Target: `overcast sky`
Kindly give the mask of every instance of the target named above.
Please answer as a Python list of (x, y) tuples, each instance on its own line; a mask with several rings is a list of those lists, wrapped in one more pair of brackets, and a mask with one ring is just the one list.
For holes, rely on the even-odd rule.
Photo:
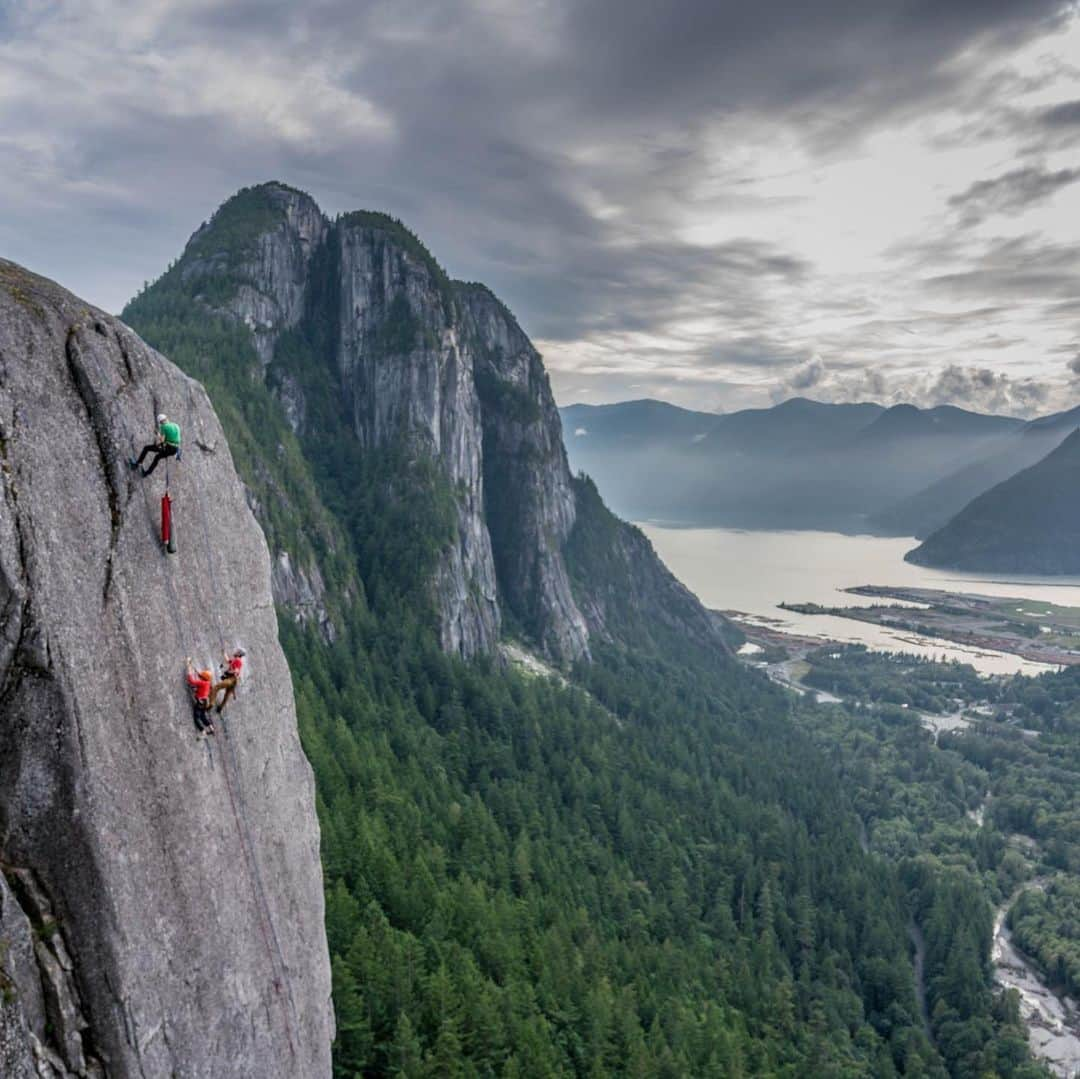
[(266, 2), (0, 0), (0, 251), (113, 311), (178, 255), (191, 232), (239, 186), (277, 178), (308, 190), (329, 213), (360, 207), (390, 211), (410, 225), (454, 276), (485, 281), (509, 304), (544, 353), (560, 403), (654, 396), (701, 409), (730, 409), (791, 396), (959, 404), (1025, 415), (1080, 403), (1080, 16), (1061, 0), (647, 0), (486, 0)]

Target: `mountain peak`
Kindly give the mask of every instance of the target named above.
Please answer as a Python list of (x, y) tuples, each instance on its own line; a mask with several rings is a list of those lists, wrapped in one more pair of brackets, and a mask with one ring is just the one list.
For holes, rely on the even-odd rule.
[(277, 227), (306, 218), (323, 219), (321, 211), (311, 195), (278, 181), (272, 181), (242, 189), (226, 200), (192, 236), (182, 256), (182, 262), (223, 255), (234, 258), (248, 253), (263, 234)]
[(991, 436), (1020, 428), (1024, 421), (1010, 417), (978, 413), (949, 405), (941, 405), (926, 409), (905, 402), (893, 405), (882, 412), (860, 435), (866, 441), (902, 439), (920, 435), (936, 438), (961, 436), (968, 437)]
[[(538, 354), (502, 305), (486, 289), (455, 287), (418, 237), (390, 215), (360, 209), (328, 221), (309, 197), (284, 185), (268, 184), (244, 190), (225, 203), (193, 240), (180, 263), (127, 309), (133, 319), (156, 317), (161, 305), (183, 305), (190, 319), (181, 347), (189, 348), (194, 328), (209, 310), (249, 341), (264, 370), (249, 375), (272, 389), (297, 437), (333, 431), (343, 453), (353, 454), (357, 469), (380, 455), (399, 459), (407, 470), (393, 496), (424, 489), (423, 499), (438, 506), (440, 531), (412, 576), (434, 610), (444, 648), (466, 655), (493, 650), (500, 634), (502, 598), (551, 657), (568, 662), (587, 654), (588, 630), (572, 596), (561, 549), (574, 523), (574, 501), (558, 419)], [(274, 556), (283, 567), (303, 565), (296, 552), (282, 546)], [(504, 461), (498, 473), (486, 466), (485, 452)], [(520, 467), (512, 482), (504, 482), (512, 467)], [(247, 363), (244, 343), (237, 362)]]
[[(505, 618), (551, 659), (565, 664), (588, 656), (590, 633), (616, 637), (615, 622), (589, 582), (572, 586), (566, 552), (580, 504), (595, 509), (571, 480), (558, 414), (540, 356), (506, 307), (483, 285), (452, 282), (417, 236), (391, 215), (358, 209), (328, 221), (306, 194), (273, 182), (239, 192), (218, 211), (179, 262), (125, 311), (138, 325), (164, 332), (154, 343), (189, 354), (208, 312), (227, 336), (231, 364), (275, 400), (302, 446), (314, 438), (320, 460), (329, 441), (344, 458), (334, 482), (349, 483), (363, 470), (384, 467), (378, 488), (389, 515), (400, 514), (402, 499), (425, 504), (438, 518), (438, 530), (419, 541), (410, 565), (409, 586), (424, 595), (444, 650), (469, 656), (495, 649)], [(649, 581), (655, 595), (678, 591), (654, 556), (625, 532), (622, 548), (630, 580)], [(705, 633), (708, 647), (724, 644), (694, 607), (678, 599), (693, 638)], [(293, 536), (279, 535), (275, 558), (283, 567), (304, 567)], [(178, 309), (188, 316), (179, 339), (175, 337)], [(334, 499), (346, 502), (351, 491), (334, 488)], [(251, 370), (252, 348), (263, 370)], [(264, 520), (274, 543), (272, 514)]]
[(805, 397), (801, 396), (797, 396), (786, 399), (773, 407), (774, 411), (781, 412), (804, 411), (826, 409), (833, 407), (828, 404)]

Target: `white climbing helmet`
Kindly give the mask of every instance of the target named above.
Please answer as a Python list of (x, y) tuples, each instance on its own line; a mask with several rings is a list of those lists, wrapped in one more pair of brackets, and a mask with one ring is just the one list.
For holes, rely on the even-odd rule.
[(157, 420), (158, 424), (166, 422), (166, 414), (162, 413), (157, 416)]

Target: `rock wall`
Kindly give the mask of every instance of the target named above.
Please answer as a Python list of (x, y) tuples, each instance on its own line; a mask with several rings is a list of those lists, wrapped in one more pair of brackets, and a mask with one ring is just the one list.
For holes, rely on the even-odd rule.
[(501, 621), (490, 535), (485, 524), (481, 424), (472, 351), (459, 326), (452, 298), (436, 266), (395, 240), (394, 233), (365, 217), (360, 221), (344, 219), (335, 231), (338, 276), (336, 360), (343, 391), (351, 402), (355, 435), (366, 449), (403, 446), (407, 452), (437, 459), (456, 499), (458, 540), (442, 554), (433, 583), (444, 648), (467, 655), (490, 650), (498, 640)]
[(573, 527), (576, 509), (559, 416), (541, 358), (510, 312), (482, 285), (462, 285), (456, 290), (475, 357), (474, 363), (482, 406), (482, 433), (488, 521), (502, 595), (521, 623), (528, 625), (548, 656), (572, 661), (588, 654), (588, 628), (572, 594), (562, 550)]
[[(587, 653), (587, 628), (570, 592), (560, 547), (573, 524), (574, 511), (560, 422), (540, 358), (509, 313), (487, 291), (453, 284), (422, 245), (398, 223), (380, 214), (360, 212), (327, 221), (309, 197), (281, 184), (267, 184), (239, 195), (260, 232), (238, 244), (234, 199), (193, 236), (178, 266), (197, 294), (203, 279), (207, 306), (248, 326), (264, 366), (274, 360), (273, 385), (293, 431), (304, 432), (308, 419), (299, 373), (273, 354), (273, 343), (304, 320), (317, 329), (351, 412), (353, 434), (367, 450), (390, 448), (437, 462), (456, 501), (456, 538), (441, 556), (430, 583), (445, 649), (467, 655), (490, 651), (499, 639), (504, 605), (551, 658), (566, 663)], [(275, 597), (285, 605), (296, 594), (293, 577), (281, 571), (275, 575)], [(241, 282), (223, 302), (215, 299), (213, 285), (225, 271)], [(526, 410), (505, 416), (501, 408), (511, 398), (529, 398)], [(313, 578), (312, 571), (292, 558), (293, 568)]]
[[(8, 262), (0, 261), (0, 865), (0, 1070), (4, 1074), (218, 1077), (329, 1076), (333, 1024), (312, 776), (298, 739), (289, 671), (278, 645), (267, 546), (247, 504), (217, 419), (203, 391), (116, 320)], [(185, 655), (209, 665), (236, 642), (248, 649), (250, 671), (215, 740), (197, 741), (182, 675)], [(163, 554), (156, 531), (166, 468), (141, 481), (123, 460), (150, 433), (158, 410), (180, 421), (186, 442), (182, 461), (168, 470), (180, 550)]]
[(663, 564), (646, 536), (637, 527), (617, 518), (604, 504), (592, 479), (577, 476), (573, 481), (576, 511), (574, 526), (565, 548), (574, 572), (575, 593), (592, 639), (652, 651), (684, 654), (690, 649), (726, 662), (731, 644), (740, 635), (719, 613), (707, 611), (698, 600)]
[(276, 342), (282, 331), (297, 325), (304, 313), (312, 257), (325, 240), (329, 225), (314, 200), (305, 194), (283, 185), (266, 185), (265, 191), (268, 213), (265, 226), (254, 238), (250, 248), (224, 250), (217, 244), (212, 223), (205, 224), (192, 237), (188, 245), (193, 254), (184, 264), (182, 275), (186, 281), (197, 281), (223, 274), (241, 279), (236, 293), (221, 303), (222, 308), (244, 322), (252, 332), (253, 342), (264, 368), (272, 360)]

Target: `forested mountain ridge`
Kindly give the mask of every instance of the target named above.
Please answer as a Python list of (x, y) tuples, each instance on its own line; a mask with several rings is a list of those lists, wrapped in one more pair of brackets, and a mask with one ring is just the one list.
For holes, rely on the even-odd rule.
[[(143, 334), (208, 383), (272, 547), (321, 586), (322, 620), (283, 602), (278, 620), (293, 672), (303, 742), (316, 770), (338, 1032), (333, 1065), (339, 1079), (367, 1076), (945, 1076), (919, 1014), (908, 946), (909, 891), (893, 866), (861, 851), (851, 798), (828, 757), (791, 722), (789, 697), (731, 660), (706, 611), (658, 562), (643, 535), (609, 513), (591, 481), (565, 473), (541, 363), (505, 309), (484, 287), (450, 282), (412, 234), (380, 214), (344, 215), (308, 246), (280, 207), (307, 198), (277, 184), (249, 190), (197, 235), (185, 256), (124, 312)], [(460, 608), (477, 624), (566, 658), (543, 628), (558, 622), (549, 572), (564, 571), (573, 605), (588, 629), (587, 647), (557, 680), (525, 674), (447, 636), (439, 567), (465, 567), (462, 505), (490, 538), (499, 623), (483, 623), (482, 595)], [(463, 422), (428, 406), (448, 395), (480, 417), (479, 503), (447, 483), (446, 440)], [(947, 962), (975, 983), (979, 1042), (952, 1074), (977, 1077), (998, 1066), (988, 982), (973, 939)], [(512, 537), (529, 535), (568, 488), (573, 498), (569, 531), (513, 562)], [(269, 264), (280, 287), (258, 320), (259, 298), (238, 299)], [(278, 326), (296, 314), (293, 268), (307, 281), (303, 312), (289, 329)], [(952, 980), (940, 996), (951, 1022)], [(287, 256), (252, 254), (280, 242)], [(967, 1037), (971, 1012), (955, 1020)]]
[(1040, 461), (978, 496), (950, 521), (905, 556), (907, 560), (919, 564), (982, 572), (1049, 574), (1080, 574), (1080, 453), (1080, 430), (1075, 430), (1060, 445)]

